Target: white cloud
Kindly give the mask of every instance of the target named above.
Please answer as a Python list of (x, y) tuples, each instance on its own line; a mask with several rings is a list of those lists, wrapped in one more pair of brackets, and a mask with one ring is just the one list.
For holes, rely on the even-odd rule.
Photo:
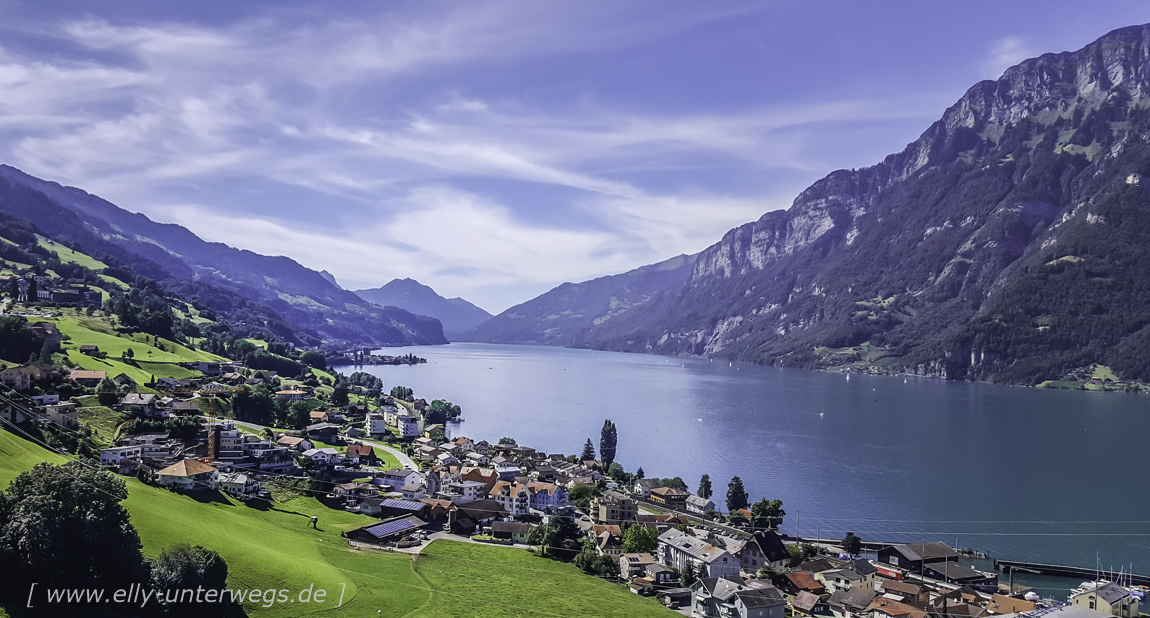
[(1035, 49), (1028, 45), (1024, 39), (1018, 36), (1008, 36), (994, 42), (989, 51), (989, 56), (983, 65), (983, 72), (986, 77), (996, 80), (1008, 68), (1039, 54)]

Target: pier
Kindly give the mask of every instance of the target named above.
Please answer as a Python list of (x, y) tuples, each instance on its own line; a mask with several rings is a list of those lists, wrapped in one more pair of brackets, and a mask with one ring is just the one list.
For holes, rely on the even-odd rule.
[(1133, 585), (1150, 586), (1150, 576), (1127, 573), (1123, 572), (1117, 573), (1089, 568), (1008, 560), (994, 560), (994, 569), (1004, 573), (1019, 572), (1075, 578), (1080, 578), (1084, 580), (1095, 580), (1100, 578), (1112, 581), (1120, 579)]

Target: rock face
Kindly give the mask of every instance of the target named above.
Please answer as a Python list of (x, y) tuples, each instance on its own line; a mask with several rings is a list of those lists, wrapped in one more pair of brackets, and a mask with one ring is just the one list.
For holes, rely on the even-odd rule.
[(490, 313), (461, 298), (445, 298), (434, 291), (431, 287), (424, 285), (413, 279), (407, 278), (393, 280), (379, 288), (356, 290), (355, 294), (368, 301), (381, 306), (395, 306), (419, 315), (429, 316), (437, 319), (442, 323), (445, 333), (451, 338), (484, 322), (492, 317)]
[(689, 278), (656, 292), (640, 313), (633, 311), (613, 328), (584, 333), (579, 340), (556, 338), (548, 342), (607, 349), (677, 355), (701, 355), (807, 367), (850, 365), (862, 369), (1027, 383), (1052, 378), (1094, 362), (1109, 365), (1125, 378), (1150, 379), (1150, 363), (1141, 359), (1150, 341), (1150, 286), (1144, 274), (1150, 266), (1150, 199), (1140, 179), (1150, 173), (1150, 26), (1117, 29), (1077, 52), (1042, 55), (1011, 68), (998, 80), (976, 83), (913, 143), (870, 168), (835, 171), (800, 193), (789, 210), (773, 212), (727, 233), (722, 240), (696, 256)]

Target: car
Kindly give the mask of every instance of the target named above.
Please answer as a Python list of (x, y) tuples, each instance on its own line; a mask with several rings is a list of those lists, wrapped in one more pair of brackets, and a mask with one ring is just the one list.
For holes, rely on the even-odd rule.
[(261, 490), (256, 493), (258, 498), (267, 499), (269, 500), (272, 499), (272, 495), (270, 491), (265, 490)]

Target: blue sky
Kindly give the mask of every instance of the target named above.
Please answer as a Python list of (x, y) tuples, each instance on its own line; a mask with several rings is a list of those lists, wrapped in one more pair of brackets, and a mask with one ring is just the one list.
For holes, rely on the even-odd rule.
[(289, 255), (309, 267), (331, 271), (346, 288), (375, 286), (408, 276), (497, 312), (562, 283), (610, 274), (708, 247), (730, 228), (790, 204), (800, 190), (834, 169), (868, 166), (914, 139), (970, 86), (1029, 56), (1078, 48), (1116, 27), (1150, 22), (1150, 4), (1143, 2), (677, 2), (439, 2), (269, 3), (52, 2), (0, 2), (0, 160), (44, 178), (75, 185), (159, 221), (182, 223), (204, 238), (268, 254)]

